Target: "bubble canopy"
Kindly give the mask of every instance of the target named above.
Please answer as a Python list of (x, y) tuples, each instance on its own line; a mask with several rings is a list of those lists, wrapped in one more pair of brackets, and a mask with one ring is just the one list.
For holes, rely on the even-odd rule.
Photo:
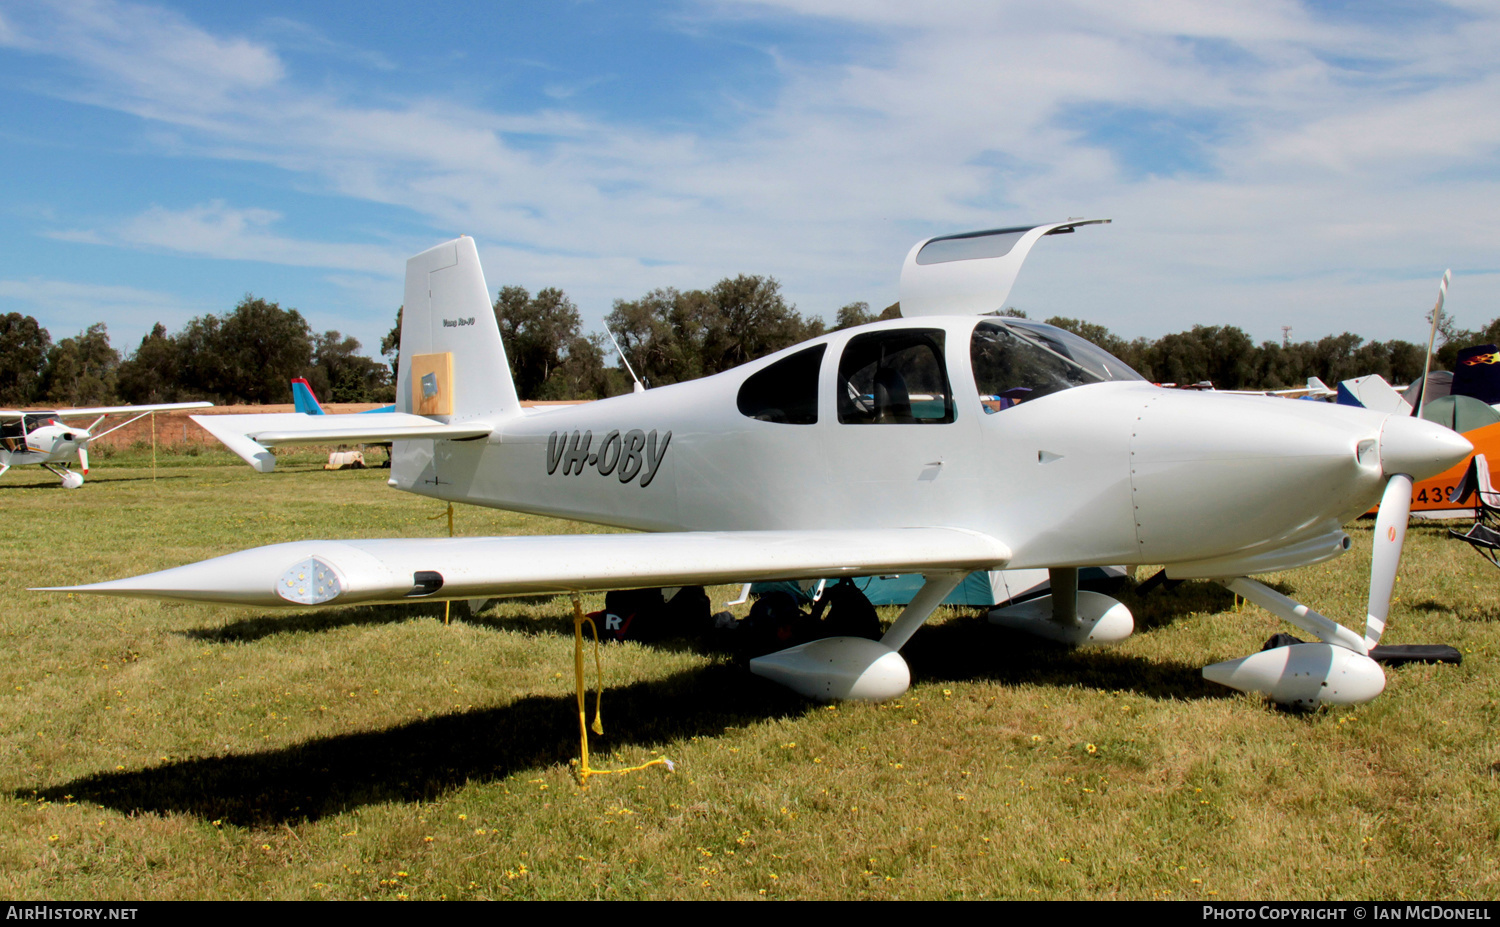
[(1092, 343), (1066, 330), (1048, 324), (1010, 318), (997, 317), (979, 322), (971, 337), (971, 357), (976, 387), (984, 399), (987, 411), (997, 411), (1069, 388), (1111, 381), (1144, 381), (1141, 376), (1121, 361)]

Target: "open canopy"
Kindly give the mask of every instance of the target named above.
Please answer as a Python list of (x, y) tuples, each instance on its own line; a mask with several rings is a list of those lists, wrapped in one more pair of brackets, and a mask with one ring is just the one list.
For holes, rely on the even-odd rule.
[(1033, 226), (986, 230), (934, 237), (918, 243), (906, 257), (900, 280), (900, 306), (903, 317), (982, 314), (1001, 310), (1033, 245), (1043, 236), (1072, 233), (1077, 227), (1095, 224), (1108, 224), (1111, 220), (1072, 219), (1064, 222)]

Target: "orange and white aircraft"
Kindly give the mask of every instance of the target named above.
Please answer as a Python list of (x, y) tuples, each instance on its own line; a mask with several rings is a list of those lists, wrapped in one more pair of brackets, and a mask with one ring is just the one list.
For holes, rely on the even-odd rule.
[[(1466, 518), (1474, 516), (1473, 496), (1463, 494), (1462, 485), (1475, 455), (1484, 455), (1487, 460), (1500, 460), (1500, 412), (1494, 404), (1500, 401), (1500, 349), (1493, 345), (1478, 345), (1459, 352), (1450, 388), (1445, 382), (1417, 388), (1416, 395), (1426, 388), (1429, 395), (1423, 402), (1422, 417), (1460, 433), (1474, 446), (1474, 453), (1443, 472), (1413, 484), (1411, 510), (1412, 517), (1428, 519)], [(1339, 383), (1338, 402), (1396, 414), (1416, 415), (1408, 396), (1415, 395), (1410, 388), (1405, 397), (1376, 374)], [(1434, 380), (1430, 374), (1424, 383)], [(1432, 396), (1441, 390), (1447, 394)]]

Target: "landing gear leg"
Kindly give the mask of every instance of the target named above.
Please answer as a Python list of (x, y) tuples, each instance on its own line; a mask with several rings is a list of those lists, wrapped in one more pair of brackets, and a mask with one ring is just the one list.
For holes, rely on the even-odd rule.
[(43, 467), (56, 475), (60, 478), (62, 487), (69, 489), (76, 489), (82, 487), (84, 480), (83, 475), (65, 467), (61, 468), (56, 468), (48, 464), (42, 464)]
[(845, 699), (879, 701), (900, 696), (910, 687), (910, 670), (898, 651), (967, 574), (959, 572), (928, 574), (921, 589), (879, 642), (863, 638), (845, 637), (828, 638), (796, 646), (750, 660), (751, 672), (786, 686), (808, 697), (827, 701)]
[(1116, 644), (1133, 633), (1133, 617), (1123, 604), (1108, 596), (1078, 589), (1079, 570), (1075, 567), (1054, 567), (1049, 570), (1051, 593), (1016, 604), (992, 610), (989, 617), (992, 623), (1014, 630), (1022, 630), (1040, 637), (1071, 645)]

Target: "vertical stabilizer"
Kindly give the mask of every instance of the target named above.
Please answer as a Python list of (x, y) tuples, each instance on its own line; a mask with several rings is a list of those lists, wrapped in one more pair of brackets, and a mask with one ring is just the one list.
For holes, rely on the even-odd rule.
[(294, 408), (295, 412), (311, 415), (321, 415), (325, 413), (312, 390), (310, 384), (305, 378), (298, 377), (291, 380), (291, 384), (294, 400)]
[(1412, 414), (1411, 405), (1379, 374), (1372, 374), (1342, 381), (1337, 388), (1337, 404), (1366, 408), (1379, 412), (1394, 413), (1408, 416)]
[(431, 416), (450, 423), (479, 418), (495, 420), (520, 414), (520, 406), (473, 239), (464, 236), (426, 251), (408, 260), (399, 353), (396, 411)]

